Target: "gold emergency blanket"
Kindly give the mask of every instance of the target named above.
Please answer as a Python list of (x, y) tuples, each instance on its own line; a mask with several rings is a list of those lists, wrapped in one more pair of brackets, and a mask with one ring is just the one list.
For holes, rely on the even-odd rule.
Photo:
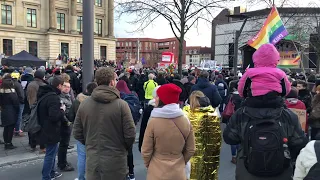
[(190, 180), (218, 180), (219, 159), (220, 155), (221, 141), (222, 141), (220, 124), (220, 119), (214, 108), (211, 106), (203, 108), (199, 108), (192, 112), (191, 113), (190, 106), (185, 106), (183, 110), (188, 117), (191, 122), (195, 136), (196, 150), (195, 155), (190, 159), (191, 165), (191, 173)]

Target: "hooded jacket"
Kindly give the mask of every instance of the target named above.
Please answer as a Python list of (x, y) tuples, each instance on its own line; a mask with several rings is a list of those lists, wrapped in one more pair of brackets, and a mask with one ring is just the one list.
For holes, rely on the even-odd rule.
[(188, 162), (195, 152), (195, 140), (192, 126), (189, 121), (184, 115), (178, 104), (169, 104), (159, 108), (154, 108), (153, 110), (145, 132), (144, 139), (141, 152), (145, 165), (148, 169), (146, 180), (160, 180), (164, 179), (181, 180), (186, 180), (186, 175), (185, 171), (186, 163)]
[(264, 44), (254, 53), (253, 57), (254, 67), (247, 70), (240, 80), (238, 86), (239, 95), (242, 97), (248, 97), (248, 89), (250, 89), (252, 96), (261, 96), (273, 91), (280, 93), (283, 96), (287, 95), (290, 91), (291, 85), (285, 73), (281, 70), (276, 67), (280, 59), (279, 53), (275, 47), (271, 44)]
[(286, 132), (285, 132), (288, 138), (288, 144), (290, 151), (292, 160), (296, 159), (300, 151), (307, 143), (307, 139), (302, 129), (299, 121), (297, 116), (290, 110), (285, 108), (284, 102), (280, 96), (275, 96), (275, 93), (268, 93), (267, 95), (259, 97), (255, 97), (247, 98), (243, 103), (243, 107), (237, 110), (230, 119), (228, 124), (224, 131), (223, 136), (224, 139), (227, 144), (234, 145), (241, 144), (238, 152), (236, 170), (236, 180), (291, 180), (292, 170), (290, 167), (278, 176), (272, 177), (258, 177), (253, 175), (248, 172), (244, 165), (243, 152), (244, 146), (243, 148), (244, 142), (243, 141), (247, 136), (246, 132), (248, 123), (252, 118), (256, 120), (269, 118), (274, 119), (278, 119), (281, 123)]
[(41, 126), (40, 144), (55, 144), (59, 142), (60, 142), (60, 136), (61, 124), (64, 120), (64, 111), (60, 109), (61, 106), (59, 94), (60, 94), (60, 90), (56, 88), (49, 85), (44, 85), (46, 86), (40, 86), (39, 89), (37, 99), (41, 98), (43, 96), (48, 93), (53, 93), (53, 95), (50, 95), (44, 98), (38, 105), (38, 117), (39, 123)]
[(72, 70), (68, 69), (64, 72), (70, 76), (70, 84), (73, 90), (78, 94), (81, 92), (80, 84), (80, 80), (78, 79), (77, 74)]
[(211, 85), (207, 78), (199, 78), (197, 84), (194, 85), (191, 89), (191, 94), (194, 91), (198, 90), (204, 93), (210, 100), (212, 107), (218, 107), (220, 104), (222, 100), (221, 96), (220, 96), (216, 86), (212, 84)]
[(293, 180), (303, 180), (306, 176), (312, 167), (313, 166), (317, 163), (317, 157), (315, 151), (314, 145), (316, 141), (312, 140), (314, 141), (311, 141), (301, 150), (299, 155), (296, 161), (295, 168), (295, 170)]
[(87, 165), (86, 167), (87, 179), (114, 179), (125, 180), (127, 173), (127, 150), (133, 145), (136, 135), (134, 122), (128, 104), (120, 98), (120, 93), (116, 88), (104, 85), (101, 85), (95, 88), (91, 96), (82, 101), (80, 105), (75, 119), (73, 132), (75, 139), (86, 145)]

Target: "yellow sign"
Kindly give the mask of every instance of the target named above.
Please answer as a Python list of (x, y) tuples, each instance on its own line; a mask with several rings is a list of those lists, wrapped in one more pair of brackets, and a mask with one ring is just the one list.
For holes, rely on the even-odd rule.
[(297, 58), (298, 54), (296, 51), (281, 51), (280, 54), (280, 58), (281, 58), (279, 63), (278, 66), (283, 67), (293, 68), (294, 67), (298, 68), (299, 66), (299, 61), (295, 62), (294, 63), (296, 56)]

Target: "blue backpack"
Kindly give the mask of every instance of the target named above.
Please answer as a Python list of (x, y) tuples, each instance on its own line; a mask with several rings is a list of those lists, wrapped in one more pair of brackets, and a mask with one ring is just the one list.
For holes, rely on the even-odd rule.
[(136, 124), (138, 123), (141, 117), (140, 110), (141, 108), (142, 110), (141, 105), (139, 99), (135, 94), (131, 93), (132, 94), (127, 94), (121, 93), (121, 99), (122, 99), (127, 102), (131, 111), (132, 116), (135, 123)]

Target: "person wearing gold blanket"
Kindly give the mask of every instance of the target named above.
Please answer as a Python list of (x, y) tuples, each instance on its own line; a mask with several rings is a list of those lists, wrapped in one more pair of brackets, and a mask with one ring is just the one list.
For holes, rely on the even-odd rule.
[(210, 100), (200, 91), (193, 91), (190, 96), (190, 105), (184, 107), (184, 111), (191, 123), (194, 129), (195, 138), (196, 146), (196, 151), (194, 155), (190, 160), (191, 164), (191, 169), (190, 180), (218, 180), (219, 159), (220, 155), (220, 151), (222, 138), (221, 139), (220, 119), (214, 108), (210, 104)]

